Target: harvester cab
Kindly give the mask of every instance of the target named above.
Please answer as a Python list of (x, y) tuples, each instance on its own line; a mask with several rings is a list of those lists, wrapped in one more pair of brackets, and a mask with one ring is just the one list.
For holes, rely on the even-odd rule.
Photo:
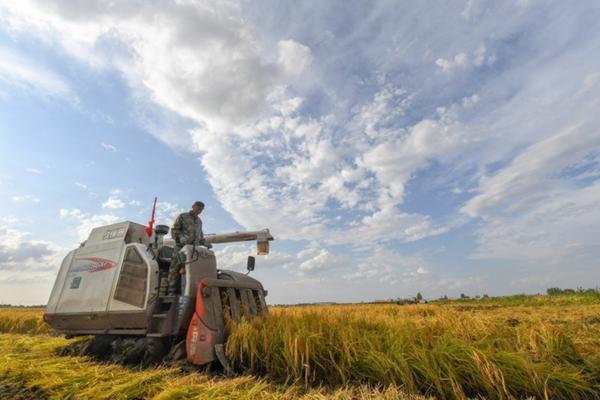
[(227, 369), (224, 350), (229, 324), (248, 318), (268, 315), (268, 309), (265, 299), (267, 293), (260, 282), (247, 274), (254, 269), (254, 257), (248, 258), (247, 273), (218, 269), (214, 253), (210, 247), (214, 244), (247, 241), (257, 241), (257, 254), (269, 254), (269, 241), (274, 239), (267, 229), (256, 231), (206, 235), (203, 245), (186, 245), (175, 255), (180, 267), (185, 271), (181, 276), (180, 290), (174, 295), (167, 295), (168, 272), (175, 247), (173, 241), (165, 238), (169, 229), (166, 225), (158, 225), (150, 231), (144, 225), (127, 221), (93, 229), (88, 238), (80, 247), (68, 253), (61, 265), (44, 315), (45, 320), (55, 332), (69, 336), (93, 335), (104, 343), (125, 338), (135, 341), (137, 346), (160, 347), (170, 359), (186, 358), (193, 364), (206, 365), (218, 360)]

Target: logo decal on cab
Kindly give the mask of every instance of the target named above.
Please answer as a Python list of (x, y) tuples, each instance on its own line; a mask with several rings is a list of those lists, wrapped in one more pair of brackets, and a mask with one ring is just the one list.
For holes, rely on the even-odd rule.
[(86, 258), (82, 258), (74, 260), (75, 264), (70, 271), (71, 273), (76, 272), (96, 272), (108, 270), (112, 268), (116, 267), (116, 263), (112, 260), (98, 257), (90, 257)]

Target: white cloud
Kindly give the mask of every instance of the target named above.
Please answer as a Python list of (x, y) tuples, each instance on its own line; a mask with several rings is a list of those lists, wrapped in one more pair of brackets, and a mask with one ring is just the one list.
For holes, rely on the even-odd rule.
[(13, 228), (19, 220), (13, 217), (0, 217), (0, 304), (45, 304), (56, 275), (58, 269), (68, 250), (51, 241), (33, 239), (29, 233)]
[[(336, 232), (334, 242), (343, 243), (348, 241), (348, 236), (356, 239), (351, 242), (357, 245), (363, 245), (366, 243), (376, 243), (389, 242), (397, 240), (405, 242), (412, 242), (422, 239), (426, 237), (438, 235), (446, 232), (450, 228), (443, 226), (436, 226), (429, 217), (418, 214), (411, 214), (400, 212), (397, 207), (385, 206), (385, 207), (363, 218), (360, 224), (348, 228), (347, 232)], [(342, 239), (346, 236), (346, 240)]]
[(125, 202), (119, 197), (120, 191), (118, 190), (113, 190), (110, 195), (107, 199), (102, 205), (102, 208), (117, 209), (123, 208), (125, 206)]
[(447, 291), (458, 294), (458, 291), (462, 291), (468, 295), (472, 295), (474, 293), (481, 293), (483, 278), (476, 276), (469, 276), (465, 277), (449, 277), (440, 279), (432, 283), (430, 290), (434, 290), (438, 292), (443, 292)]
[[(600, 221), (597, 204), (600, 200), (600, 122), (595, 111), (600, 105), (597, 94), (600, 87), (600, 82), (595, 82), (588, 74), (571, 82), (566, 86), (558, 86), (553, 89), (560, 92), (538, 105), (547, 115), (548, 123), (541, 122), (530, 127), (525, 125), (529, 138), (536, 138), (540, 129), (544, 136), (521, 149), (511, 161), (494, 173), (482, 176), (472, 198), (462, 207), (462, 212), (474, 218), (481, 218), (477, 236), (478, 247), (472, 257), (482, 259), (506, 259), (554, 266), (574, 263), (583, 266), (593, 264), (600, 254), (594, 241)], [(547, 76), (541, 78), (545, 81), (551, 78)]]
[(472, 96), (466, 97), (462, 99), (462, 102), (463, 106), (468, 108), (472, 107), (479, 102), (480, 98), (481, 97), (477, 94), (473, 94)]
[(435, 63), (442, 69), (442, 71), (446, 72), (453, 68), (458, 67), (462, 67), (466, 66), (468, 62), (468, 56), (464, 53), (456, 54), (452, 60), (448, 60), (443, 58), (438, 58)]
[(279, 57), (278, 61), (283, 67), (284, 71), (293, 75), (299, 75), (305, 71), (309, 67), (312, 62), (312, 55), (310, 49), (306, 46), (292, 40), (282, 40), (278, 42)]
[(11, 175), (3, 173), (0, 173), (0, 184), (8, 186), (13, 184), (13, 178)]
[(354, 280), (369, 279), (377, 276), (383, 273), (387, 272), (387, 270), (382, 271), (377, 269), (372, 268), (370, 269), (361, 269), (355, 272), (348, 274), (344, 275), (343, 278), (347, 280)]
[(61, 258), (65, 250), (53, 242), (31, 239), (29, 233), (10, 228), (3, 221), (0, 225), (0, 284), (12, 281), (16, 277), (31, 279), (40, 279), (46, 281), (51, 280), (60, 263)]
[(14, 216), (11, 215), (7, 216), (0, 216), (0, 224), (5, 225), (12, 225), (17, 223), (20, 221), (19, 218), (18, 218)]
[[(73, 12), (72, 6), (60, 2), (51, 7), (44, 2), (29, 1), (10, 8), (7, 19), (13, 28), (43, 33), (51, 40), (56, 40), (71, 54), (85, 59), (90, 52), (95, 52), (94, 65), (112, 64), (125, 75), (133, 87), (157, 104), (195, 121), (199, 126), (191, 132), (195, 148), (202, 153), (202, 162), (212, 186), (224, 208), (247, 229), (270, 227), (283, 238), (298, 239), (318, 238), (338, 243), (359, 243), (361, 234), (379, 240), (415, 240), (444, 231), (425, 216), (402, 212), (398, 207), (403, 199), (403, 187), (414, 171), (427, 164), (428, 157), (441, 154), (454, 144), (456, 128), (430, 119), (414, 125), (405, 142), (397, 139), (406, 131), (393, 125), (410, 106), (413, 94), (389, 84), (373, 95), (372, 104), (365, 102), (353, 112), (353, 126), (348, 135), (340, 135), (335, 115), (311, 117), (297, 115), (304, 98), (294, 94), (285, 77), (303, 73), (315, 60), (309, 47), (293, 40), (278, 40), (276, 48), (259, 48), (252, 30), (229, 8), (182, 3), (153, 7), (124, 5), (107, 9), (97, 2)], [(330, 227), (326, 214), (333, 208), (332, 201), (363, 216), (357, 221), (341, 221), (338, 227)], [(135, 57), (124, 59), (97, 48), (98, 41), (108, 37), (125, 46)], [(390, 163), (402, 165), (402, 176), (394, 175), (397, 167), (378, 164), (377, 155), (394, 146), (404, 154), (399, 157), (388, 156)], [(355, 229), (357, 235), (345, 235), (346, 230), (357, 223), (364, 225)], [(109, 150), (115, 150), (113, 145), (102, 144)], [(115, 205), (119, 202), (106, 202), (106, 206)], [(276, 58), (276, 65), (267, 61)], [(415, 158), (412, 149), (420, 152)], [(378, 223), (385, 217), (386, 225)]]
[(74, 208), (70, 209), (60, 209), (59, 212), (60, 218), (73, 221), (77, 223), (75, 229), (79, 241), (81, 242), (87, 239), (93, 228), (94, 228), (119, 222), (121, 218), (112, 214), (94, 214), (83, 212), (79, 209)]
[(114, 145), (102, 142), (101, 145), (104, 149), (108, 151), (115, 152), (117, 151), (117, 149)]
[(24, 195), (16, 195), (11, 198), (13, 201), (21, 203), (31, 202), (32, 203), (39, 203), (41, 199), (36, 196), (26, 194)]
[(342, 269), (349, 264), (349, 258), (331, 253), (328, 249), (316, 246), (316, 244), (311, 244), (297, 254), (297, 258), (301, 261), (298, 267), (298, 273), (300, 276), (309, 275), (314, 275), (323, 273), (338, 269)]
[(449, 59), (443, 58), (439, 58), (434, 62), (445, 73), (458, 69), (464, 69), (470, 67), (481, 67), (485, 65), (492, 65), (496, 60), (496, 55), (488, 55), (488, 52), (485, 46), (479, 45), (476, 49), (469, 54), (462, 52)]
[(550, 262), (554, 263), (583, 258), (595, 257), (596, 251), (595, 231), (600, 221), (596, 206), (600, 200), (600, 185), (596, 179), (586, 184), (590, 171), (599, 170), (600, 160), (594, 155), (600, 148), (600, 134), (592, 134), (600, 125), (581, 124), (564, 130), (528, 148), (520, 154), (507, 166), (494, 175), (481, 179), (476, 195), (464, 205), (463, 212), (473, 217), (481, 217), (483, 224), (479, 231), (479, 247), (475, 256), (481, 258), (501, 258)]
[[(231, 244), (223, 246), (215, 244), (213, 249), (216, 254), (218, 264), (218, 268), (233, 270), (239, 272), (246, 272), (247, 260), (248, 256), (256, 256), (256, 246), (251, 244)], [(258, 271), (264, 268), (269, 269), (286, 269), (290, 267), (294, 257), (284, 252), (275, 250), (266, 255), (256, 257), (256, 270)]]
[(355, 258), (355, 262), (356, 266), (353, 272), (343, 275), (343, 279), (349, 281), (360, 281), (371, 280), (389, 285), (410, 286), (408, 285), (419, 283), (423, 284), (430, 279), (427, 263), (423, 258), (417, 255), (407, 256), (396, 251), (380, 247), (374, 247), (371, 252), (361, 254), (363, 255)]
[(35, 61), (4, 46), (0, 46), (0, 83), (5, 83), (32, 94), (54, 97), (68, 97), (72, 96), (71, 89), (64, 79), (55, 73), (39, 65), (39, 62)]
[(27, 168), (26, 171), (32, 173), (32, 174), (41, 175), (42, 173), (43, 172), (39, 169), (30, 167), (31, 168)]
[(82, 189), (86, 190), (88, 187), (87, 185), (79, 182), (75, 182), (74, 184)]
[[(178, 205), (179, 204), (163, 201), (158, 201), (156, 207), (155, 218), (157, 223), (166, 224), (170, 226), (177, 216), (181, 213), (185, 211), (185, 209)], [(148, 210), (148, 215), (150, 215), (150, 207)]]
[(406, 184), (414, 173), (431, 159), (435, 158), (440, 159), (454, 155), (466, 148), (471, 140), (465, 127), (455, 123), (425, 119), (413, 126), (407, 134), (392, 138), (368, 150), (359, 160), (359, 165), (375, 172), (380, 181), (385, 183), (386, 190), (393, 199), (401, 200), (403, 198)]
[[(383, 91), (375, 94), (372, 107), (366, 106), (357, 111), (352, 132), (345, 132), (344, 136), (338, 137), (332, 126), (334, 122), (328, 115), (319, 119), (301, 117), (295, 112), (286, 115), (274, 110), (281, 110), (279, 105), (291, 98), (283, 91), (269, 100), (275, 116), (238, 128), (225, 135), (203, 130), (195, 130), (193, 138), (199, 150), (203, 153), (202, 162), (208, 174), (208, 178), (221, 203), (238, 222), (249, 229), (269, 227), (282, 238), (316, 240), (331, 244), (361, 244), (367, 241), (412, 241), (445, 232), (447, 228), (437, 226), (428, 217), (415, 213), (402, 212), (399, 207), (404, 199), (404, 187), (416, 171), (426, 166), (430, 158), (448, 159), (470, 145), (469, 137), (461, 126), (445, 117), (439, 120), (423, 120), (398, 137), (404, 131), (385, 127), (395, 118), (402, 117), (403, 112), (395, 110), (395, 106), (407, 107), (409, 96), (403, 91), (387, 87)], [(327, 213), (338, 206), (331, 206), (331, 201), (339, 202), (342, 208), (355, 211), (362, 218), (342, 221), (335, 228), (328, 223)], [(272, 167), (264, 169), (266, 158)], [(375, 176), (367, 179), (367, 173)]]
[(384, 86), (381, 90), (374, 94), (372, 101), (365, 104), (360, 108), (360, 112), (355, 117), (355, 121), (359, 127), (370, 138), (375, 138), (385, 136), (392, 136), (398, 133), (398, 128), (391, 129), (396, 118), (404, 115), (410, 108), (413, 96), (402, 89), (389, 84)]
[[(95, 66), (117, 66), (133, 87), (145, 90), (152, 101), (183, 116), (205, 123), (212, 127), (228, 125), (252, 118), (259, 112), (270, 89), (282, 73), (282, 66), (266, 61), (257, 45), (252, 31), (235, 13), (235, 7), (224, 3), (217, 5), (187, 2), (153, 4), (141, 2), (108, 7), (101, 2), (88, 2), (85, 8), (74, 8), (70, 2), (23, 1), (6, 8), (6, 20), (13, 30), (26, 30), (43, 36), (48, 40), (55, 40), (74, 56)], [(284, 47), (284, 64), (295, 72), (299, 66), (290, 66), (289, 60), (308, 63), (305, 47), (290, 40)], [(126, 46), (131, 53), (104, 52), (100, 43), (109, 38)]]

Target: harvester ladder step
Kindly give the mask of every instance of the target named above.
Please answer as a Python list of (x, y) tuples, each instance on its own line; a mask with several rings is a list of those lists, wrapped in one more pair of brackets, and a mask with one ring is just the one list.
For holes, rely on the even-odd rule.
[(165, 318), (167, 317), (167, 313), (162, 313), (160, 314), (155, 314), (151, 316), (154, 318)]

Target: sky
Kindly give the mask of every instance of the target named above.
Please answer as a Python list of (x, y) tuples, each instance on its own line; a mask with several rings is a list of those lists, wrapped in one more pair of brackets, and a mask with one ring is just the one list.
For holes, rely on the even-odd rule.
[[(175, 216), (200, 199), (208, 205), (202, 215), (205, 234), (269, 228), (275, 238), (270, 255), (258, 257), (253, 276), (264, 282), (270, 304), (329, 301), (354, 302), (414, 296), (419, 291), (426, 298), (544, 292), (547, 287), (596, 287), (600, 286), (600, 9), (598, 1), (304, 1), (205, 1), (0, 0), (0, 303), (45, 305), (63, 256), (85, 239), (93, 227), (125, 220), (146, 224), (154, 196), (158, 196), (157, 223), (171, 225)], [(244, 270), (246, 257), (256, 251), (252, 244), (215, 245), (219, 268)]]

